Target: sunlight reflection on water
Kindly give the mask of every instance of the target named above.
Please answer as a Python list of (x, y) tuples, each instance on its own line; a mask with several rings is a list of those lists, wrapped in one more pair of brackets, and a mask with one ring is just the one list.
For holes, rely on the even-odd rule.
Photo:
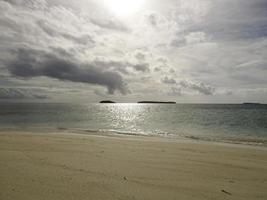
[(62, 127), (67, 129), (84, 130), (93, 130), (114, 131), (120, 133), (154, 135), (191, 137), (200, 138), (205, 137), (209, 139), (213, 138), (242, 139), (263, 139), (267, 138), (267, 106), (263, 105), (259, 106), (229, 105), (168, 105), (136, 104), (57, 104), (53, 103), (49, 104), (16, 104), (0, 104), (0, 127), (17, 127), (21, 129), (27, 127), (44, 127), (53, 128)]

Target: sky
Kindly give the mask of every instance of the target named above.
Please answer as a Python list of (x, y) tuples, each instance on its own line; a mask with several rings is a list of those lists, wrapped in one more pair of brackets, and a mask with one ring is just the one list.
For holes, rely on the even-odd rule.
[(95, 102), (108, 99), (120, 102), (133, 102), (144, 100), (175, 101), (179, 103), (231, 103), (254, 102), (267, 103), (267, 0), (136, 0), (0, 0), (0, 101), (37, 102)]

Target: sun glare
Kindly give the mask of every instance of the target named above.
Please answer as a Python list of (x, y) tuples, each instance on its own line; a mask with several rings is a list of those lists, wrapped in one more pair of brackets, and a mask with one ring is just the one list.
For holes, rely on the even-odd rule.
[(105, 3), (109, 9), (117, 15), (122, 16), (128, 16), (133, 14), (139, 11), (141, 8), (144, 2), (144, 0), (105, 0)]

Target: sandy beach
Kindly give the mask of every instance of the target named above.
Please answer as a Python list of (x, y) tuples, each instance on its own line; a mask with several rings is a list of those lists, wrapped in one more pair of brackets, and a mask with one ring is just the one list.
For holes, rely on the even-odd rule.
[(31, 200), (47, 199), (51, 200), (70, 199), (80, 200), (91, 199), (131, 199), (158, 200), (166, 199), (170, 200), (175, 199), (202, 200), (215, 199), (250, 199), (267, 199), (267, 149), (240, 145), (201, 142), (186, 140), (182, 141), (172, 141), (165, 139), (141, 137), (110, 137), (73, 134), (54, 133), (0, 132), (0, 200)]

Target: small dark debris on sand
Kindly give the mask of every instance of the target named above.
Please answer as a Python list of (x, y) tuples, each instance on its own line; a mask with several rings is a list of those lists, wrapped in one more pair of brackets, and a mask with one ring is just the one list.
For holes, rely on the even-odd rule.
[(125, 180), (127, 180), (127, 177), (125, 176), (122, 178)]
[(220, 191), (226, 194), (231, 195), (233, 195), (231, 193), (226, 191), (227, 190), (222, 190)]

